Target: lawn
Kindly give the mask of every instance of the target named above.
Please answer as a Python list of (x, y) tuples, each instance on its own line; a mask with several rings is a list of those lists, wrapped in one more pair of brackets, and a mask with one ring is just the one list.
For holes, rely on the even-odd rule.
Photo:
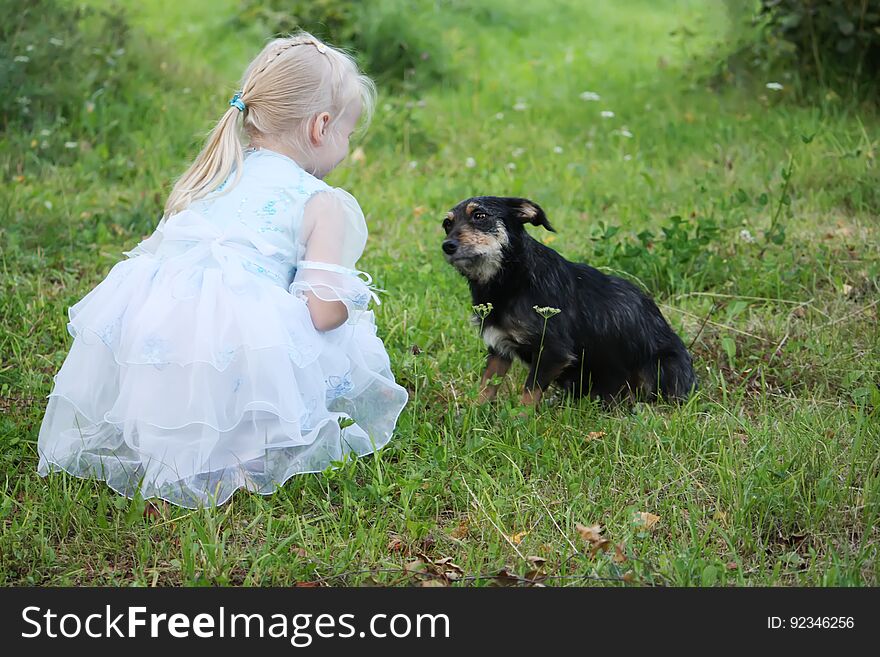
[[(38, 478), (36, 441), (47, 393), (69, 347), (65, 310), (95, 286), (127, 249), (154, 228), (167, 192), (228, 100), (244, 67), (265, 38), (259, 26), (233, 22), (238, 2), (132, 2), (125, 48), (142, 54), (138, 64), (120, 54), (115, 86), (87, 101), (77, 120), (0, 134), (0, 585), (219, 585), (512, 584), (579, 585), (879, 585), (880, 576), (880, 337), (877, 332), (880, 291), (880, 118), (874, 104), (804, 89), (795, 75), (716, 74), (735, 33), (720, 2), (631, 0), (438, 3), (429, 26), (443, 37), (449, 71), (431, 85), (383, 87), (373, 124), (350, 160), (327, 180), (352, 192), (366, 212), (371, 235), (361, 265), (385, 291), (375, 316), (398, 380), (411, 394), (394, 439), (382, 452), (319, 475), (297, 476), (269, 498), (240, 491), (220, 509), (171, 509), (145, 519), (143, 500), (120, 498), (103, 484), (62, 475)], [(526, 369), (515, 366), (494, 407), (475, 404), (484, 351), (473, 327), (467, 283), (441, 258), (442, 217), (460, 199), (479, 194), (525, 196), (541, 204), (558, 233), (531, 232), (563, 254), (645, 285), (694, 354), (701, 391), (686, 404), (609, 408), (554, 396), (524, 420), (516, 403)]]

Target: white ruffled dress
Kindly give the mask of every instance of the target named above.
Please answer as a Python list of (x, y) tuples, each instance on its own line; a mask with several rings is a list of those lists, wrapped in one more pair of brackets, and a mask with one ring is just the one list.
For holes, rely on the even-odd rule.
[[(395, 382), (368, 303), (375, 295), (355, 267), (368, 237), (363, 215), (354, 197), (311, 176), (290, 159), (272, 151), (260, 150), (247, 153), (239, 182), (226, 193), (215, 193), (161, 222), (155, 233), (114, 266), (106, 278), (70, 310), (68, 329), (75, 340), (51, 391), (38, 442), (40, 475), (62, 470), (77, 476), (102, 478), (122, 495), (160, 498), (184, 507), (223, 504), (238, 487), (269, 495), (294, 474), (321, 471), (351, 452), (363, 456), (387, 444), (408, 396)], [(324, 300), (341, 300), (349, 310), (348, 321), (339, 328), (320, 333), (313, 325), (307, 306), (307, 291)], [(327, 220), (304, 226), (304, 208), (319, 196), (323, 208), (333, 208)], [(323, 260), (310, 260), (311, 245), (320, 243)]]

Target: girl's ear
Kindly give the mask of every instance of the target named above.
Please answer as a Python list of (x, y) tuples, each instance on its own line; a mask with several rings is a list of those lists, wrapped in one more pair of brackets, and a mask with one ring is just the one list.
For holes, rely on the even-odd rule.
[(542, 226), (550, 231), (555, 232), (555, 230), (550, 224), (542, 208), (537, 204), (527, 199), (521, 198), (509, 198), (505, 200), (508, 206), (515, 212), (517, 217), (524, 223), (530, 223), (537, 226)]
[(331, 117), (328, 112), (322, 112), (315, 116), (312, 123), (310, 131), (310, 140), (314, 146), (321, 146), (327, 134), (329, 122)]

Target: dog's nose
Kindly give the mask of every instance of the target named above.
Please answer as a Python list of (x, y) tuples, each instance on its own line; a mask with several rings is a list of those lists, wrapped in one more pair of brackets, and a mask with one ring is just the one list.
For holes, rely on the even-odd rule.
[(442, 248), (445, 253), (449, 255), (453, 254), (457, 249), (458, 243), (454, 240), (445, 240), (442, 245)]

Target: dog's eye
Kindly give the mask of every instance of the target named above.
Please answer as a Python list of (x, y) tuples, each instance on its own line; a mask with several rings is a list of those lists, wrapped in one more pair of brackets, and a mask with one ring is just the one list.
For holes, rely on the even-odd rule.
[(473, 215), (473, 219), (479, 221), (479, 220), (483, 220), (487, 218), (487, 214), (483, 212), (475, 212)]
[(447, 234), (450, 230), (453, 224), (452, 220), (448, 218), (447, 218), (443, 220), (442, 227)]

